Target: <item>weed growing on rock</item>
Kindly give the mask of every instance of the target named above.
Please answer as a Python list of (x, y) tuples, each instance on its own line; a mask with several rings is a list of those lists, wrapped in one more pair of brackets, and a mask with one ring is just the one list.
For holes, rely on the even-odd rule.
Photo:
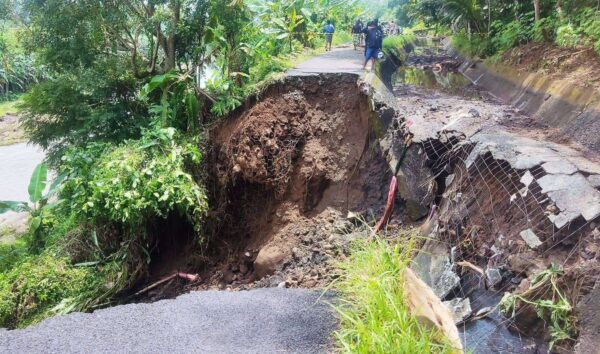
[(563, 270), (554, 265), (535, 276), (528, 290), (520, 294), (513, 294), (507, 293), (503, 298), (500, 304), (502, 312), (506, 315), (514, 318), (521, 309), (525, 306), (532, 306), (538, 317), (547, 322), (551, 338), (550, 345), (550, 350), (558, 342), (566, 340), (574, 340), (577, 334), (575, 323), (574, 309), (565, 292), (559, 285), (559, 278), (564, 275)]

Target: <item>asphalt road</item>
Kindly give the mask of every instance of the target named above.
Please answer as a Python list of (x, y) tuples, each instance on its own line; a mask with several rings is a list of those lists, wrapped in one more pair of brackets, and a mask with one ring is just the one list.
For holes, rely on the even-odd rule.
[(362, 49), (358, 50), (355, 50), (350, 47), (338, 47), (330, 51), (314, 57), (299, 64), (294, 68), (288, 71), (287, 74), (291, 76), (297, 76), (312, 75), (322, 73), (351, 73), (360, 75), (364, 74), (364, 69), (362, 69)]
[(312, 353), (331, 352), (332, 339), (331, 334), (337, 324), (331, 306), (327, 304), (331, 297), (321, 297), (322, 292), (299, 289), (286, 289), (272, 288), (240, 292), (210, 291), (189, 293), (172, 300), (164, 300), (147, 304), (130, 304), (99, 310), (89, 314), (75, 313), (48, 319), (35, 326), (13, 331), (0, 330), (0, 353)]

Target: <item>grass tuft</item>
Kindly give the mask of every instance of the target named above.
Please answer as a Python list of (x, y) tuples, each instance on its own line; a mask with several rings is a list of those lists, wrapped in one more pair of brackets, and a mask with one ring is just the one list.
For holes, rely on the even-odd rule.
[(403, 289), (403, 274), (410, 260), (414, 243), (392, 245), (383, 240), (375, 240), (370, 242), (364, 241), (355, 244), (347, 261), (339, 265), (341, 277), (335, 288), (342, 293), (342, 303), (336, 307), (341, 319), (340, 329), (335, 333), (340, 351), (347, 353), (453, 353), (453, 348), (443, 340), (441, 334), (423, 327), (410, 312), (406, 304)]

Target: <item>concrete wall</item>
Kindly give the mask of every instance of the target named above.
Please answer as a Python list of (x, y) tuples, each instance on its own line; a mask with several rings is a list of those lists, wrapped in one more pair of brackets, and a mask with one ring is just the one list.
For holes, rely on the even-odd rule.
[(576, 86), (563, 80), (552, 80), (540, 74), (520, 72), (510, 67), (499, 65), (488, 65), (479, 61), (467, 60), (460, 68), (461, 72), (472, 81), (490, 92), (505, 102), (513, 105), (551, 127), (557, 128), (561, 134), (581, 144), (594, 152), (600, 152), (600, 93), (591, 88), (587, 89)]

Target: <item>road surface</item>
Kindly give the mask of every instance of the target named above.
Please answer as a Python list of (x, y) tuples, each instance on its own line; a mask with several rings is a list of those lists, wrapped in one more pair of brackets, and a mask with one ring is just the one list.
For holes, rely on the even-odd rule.
[(299, 289), (268, 288), (242, 292), (209, 291), (188, 293), (171, 300), (163, 300), (148, 304), (129, 304), (96, 311), (89, 314), (77, 313), (51, 318), (35, 326), (13, 331), (0, 330), (0, 353), (229, 353), (322, 353), (330, 351), (332, 344), (331, 334), (336, 327), (336, 320), (329, 303), (330, 297), (321, 297), (322, 292)]

